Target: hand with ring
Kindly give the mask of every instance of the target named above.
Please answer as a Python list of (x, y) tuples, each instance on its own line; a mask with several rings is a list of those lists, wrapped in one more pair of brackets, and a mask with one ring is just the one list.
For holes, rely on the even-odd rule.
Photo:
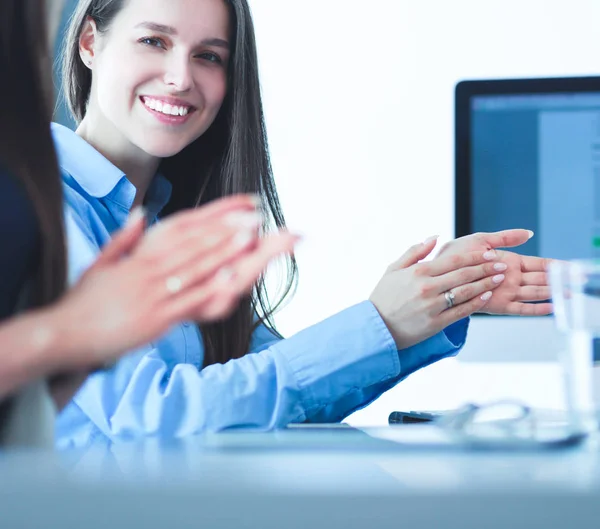
[(483, 252), (489, 252), (508, 266), (505, 280), (499, 288), (495, 290), (493, 298), (483, 307), (477, 311), (493, 314), (533, 316), (538, 316), (550, 314), (554, 308), (550, 302), (551, 295), (547, 271), (551, 259), (522, 255), (510, 251), (498, 250), (498, 248), (516, 247), (526, 243), (534, 234), (528, 230), (520, 229), (513, 229), (492, 233), (478, 233), (456, 239), (445, 244), (437, 256), (459, 255), (476, 251)]
[(430, 238), (423, 243), (413, 246), (397, 261), (389, 267), (369, 298), (376, 308), (394, 338), (398, 349), (403, 349), (416, 344), (436, 334), (451, 324), (479, 310), (483, 310), (505, 279), (507, 265), (485, 251), (477, 251), (462, 253), (458, 255), (444, 255), (427, 262), (420, 262), (432, 252), (437, 242), (437, 238)]
[[(97, 260), (54, 308), (48, 311), (47, 328), (52, 329), (53, 339), (62, 339), (84, 370), (94, 363), (98, 365), (115, 360), (123, 353), (145, 344), (163, 335), (173, 325), (184, 320), (209, 321), (227, 316), (235, 307), (239, 298), (250, 290), (271, 259), (284, 253), (291, 253), (298, 238), (286, 232), (279, 232), (264, 238), (258, 236), (263, 217), (257, 213), (255, 196), (241, 195), (217, 200), (208, 205), (174, 214), (145, 231), (144, 214), (132, 215), (126, 227), (107, 244)], [(81, 354), (92, 349), (93, 358)], [(73, 369), (77, 362), (71, 362), (68, 369)]]

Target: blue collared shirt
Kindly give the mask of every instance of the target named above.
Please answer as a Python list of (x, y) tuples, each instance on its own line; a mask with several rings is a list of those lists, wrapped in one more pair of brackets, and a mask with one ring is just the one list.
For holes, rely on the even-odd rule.
[[(273, 429), (295, 422), (336, 422), (371, 402), (411, 373), (442, 358), (456, 354), (466, 339), (468, 320), (462, 320), (418, 345), (398, 351), (390, 333), (373, 305), (366, 300), (286, 339), (279, 339), (265, 326), (259, 327), (253, 335), (249, 354), (240, 359), (203, 368), (203, 346), (198, 326), (187, 322), (175, 326), (161, 338), (127, 355), (110, 370), (93, 374), (58, 418), (57, 441), (60, 447), (87, 445), (97, 439), (113, 440), (138, 436), (183, 436), (202, 432), (238, 428)], [(124, 225), (135, 197), (135, 188), (121, 171), (71, 130), (54, 124), (52, 129), (64, 182), (66, 205), (65, 218), (68, 242), (69, 279), (72, 284), (92, 263), (113, 232)], [(154, 217), (170, 199), (170, 183), (158, 174), (148, 192), (146, 205)]]

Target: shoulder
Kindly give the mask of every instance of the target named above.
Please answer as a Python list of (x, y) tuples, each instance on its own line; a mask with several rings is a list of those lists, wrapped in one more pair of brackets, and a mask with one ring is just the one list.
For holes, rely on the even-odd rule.
[(0, 163), (0, 219), (5, 227), (12, 230), (15, 223), (25, 224), (29, 230), (31, 226), (38, 224), (37, 223), (32, 203), (24, 185), (15, 175)]
[(99, 245), (94, 239), (92, 235), (90, 226), (83, 215), (65, 203), (64, 214), (65, 233), (68, 243), (68, 281), (71, 285), (76, 282), (83, 272), (92, 265), (98, 256), (101, 250)]
[(92, 232), (92, 227), (91, 219), (94, 211), (92, 203), (92, 197), (89, 197), (85, 191), (78, 185), (76, 181), (68, 172), (62, 168), (60, 169), (63, 187), (65, 214), (65, 219), (70, 219), (71, 222), (85, 232)]
[(24, 195), (24, 187), (18, 180), (14, 174), (10, 171), (0, 162), (0, 186), (1, 194), (5, 197), (15, 195)]
[(73, 284), (88, 267), (94, 262), (101, 250), (101, 242), (97, 235), (97, 225), (93, 205), (90, 198), (69, 173), (61, 167), (61, 176), (63, 184), (64, 202), (64, 217), (65, 231), (68, 247), (68, 275), (69, 283)]

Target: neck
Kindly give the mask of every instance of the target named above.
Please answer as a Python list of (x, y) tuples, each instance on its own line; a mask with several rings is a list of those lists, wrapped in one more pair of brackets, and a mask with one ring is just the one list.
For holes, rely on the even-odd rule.
[(131, 208), (143, 204), (149, 187), (158, 169), (160, 159), (149, 155), (127, 141), (118, 133), (106, 133), (106, 128), (102, 126), (96, 126), (92, 117), (89, 112), (77, 128), (76, 133), (121, 170), (136, 189), (136, 196)]

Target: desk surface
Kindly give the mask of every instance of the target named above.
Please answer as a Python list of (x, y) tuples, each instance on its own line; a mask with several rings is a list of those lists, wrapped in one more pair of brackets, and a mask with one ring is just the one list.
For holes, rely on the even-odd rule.
[(536, 453), (471, 452), (445, 449), (413, 450), (373, 438), (359, 431), (341, 429), (332, 431), (316, 430), (284, 431), (267, 434), (231, 433), (210, 435), (179, 442), (162, 443), (155, 441), (97, 446), (84, 452), (50, 453), (6, 453), (0, 456), (0, 528), (35, 527), (86, 528), (220, 528), (238, 527), (272, 528), (363, 527), (474, 528), (597, 527), (600, 516), (600, 448), (592, 442), (577, 448)]

